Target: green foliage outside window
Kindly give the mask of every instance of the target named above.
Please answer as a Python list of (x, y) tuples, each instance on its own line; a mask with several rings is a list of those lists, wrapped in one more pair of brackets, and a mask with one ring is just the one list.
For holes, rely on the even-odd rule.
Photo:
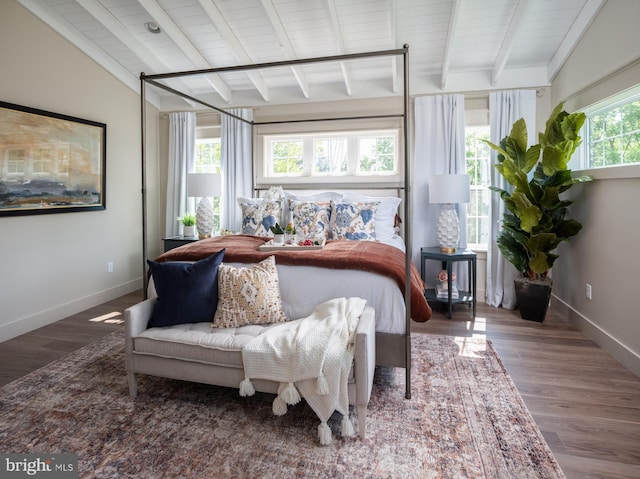
[(303, 171), (303, 141), (274, 141), (272, 144), (272, 150), (273, 172), (277, 174), (301, 174)]
[(210, 139), (212, 140), (198, 141), (196, 144), (196, 173), (220, 173), (221, 144), (219, 139)]
[(621, 106), (591, 115), (588, 119), (588, 167), (598, 167), (640, 163), (640, 99)]
[[(195, 173), (221, 173), (221, 145), (219, 137), (218, 138), (204, 139), (196, 141), (195, 156)], [(211, 198), (214, 212), (214, 222), (213, 231), (218, 232), (221, 228), (221, 214), (220, 197)]]
[(465, 134), (466, 172), (470, 178), (470, 185), (471, 189), (470, 202), (467, 206), (467, 243), (475, 245), (488, 245), (489, 233), (490, 192), (488, 188), (490, 184), (490, 149), (484, 140), (490, 140), (489, 125), (481, 127), (467, 127)]
[(394, 153), (395, 145), (394, 137), (389, 137), (366, 138), (360, 140), (360, 158), (358, 168), (359, 173), (366, 172), (370, 173), (375, 172), (395, 172), (395, 157)]

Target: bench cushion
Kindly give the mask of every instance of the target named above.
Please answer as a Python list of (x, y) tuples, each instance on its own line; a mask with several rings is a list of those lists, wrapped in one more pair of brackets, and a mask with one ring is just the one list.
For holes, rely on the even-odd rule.
[(201, 322), (176, 325), (168, 327), (150, 328), (133, 338), (135, 353), (190, 360), (212, 364), (243, 368), (241, 350), (246, 343), (264, 330), (274, 325), (247, 325), (235, 328), (211, 328), (211, 322)]

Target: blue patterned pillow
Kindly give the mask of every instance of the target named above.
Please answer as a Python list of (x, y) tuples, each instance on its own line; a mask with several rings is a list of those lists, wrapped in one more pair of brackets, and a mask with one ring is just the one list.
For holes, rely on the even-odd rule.
[(325, 239), (329, 239), (330, 231), (331, 201), (326, 201), (310, 202), (293, 200), (289, 200), (288, 208), (296, 231), (303, 234), (305, 239), (321, 240)]
[(237, 201), (242, 211), (242, 234), (260, 236), (273, 236), (269, 228), (277, 223), (282, 222), (283, 214), (284, 193), (281, 187), (272, 187), (266, 194), (264, 198), (248, 198), (238, 197)]
[(158, 296), (148, 327), (161, 327), (187, 323), (212, 322), (218, 305), (218, 270), (224, 256), (225, 250), (219, 252), (195, 263), (183, 262), (163, 262), (147, 261), (151, 271), (155, 288)]
[(375, 227), (375, 213), (380, 202), (340, 202), (338, 203), (331, 201), (331, 226), (333, 239), (366, 240), (376, 240)]

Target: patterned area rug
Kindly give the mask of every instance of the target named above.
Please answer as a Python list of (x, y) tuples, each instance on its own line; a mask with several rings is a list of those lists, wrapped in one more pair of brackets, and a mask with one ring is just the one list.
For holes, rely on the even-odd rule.
[[(404, 370), (395, 368), (378, 368), (367, 420), (367, 440), (339, 437), (339, 414), (329, 422), (335, 434), (332, 446), (320, 446), (316, 435), (318, 418), (304, 402), (290, 408), (287, 414), (278, 418), (271, 413), (273, 396), (261, 394), (241, 399), (236, 390), (146, 376), (139, 377), (139, 397), (133, 402), (129, 397), (124, 365), (123, 332), (118, 330), (105, 338), (0, 389), (0, 451), (8, 453), (77, 453), (81, 477), (116, 478), (329, 478), (560, 478), (564, 476), (496, 353), (489, 341), (418, 334), (413, 335), (412, 400), (404, 399)], [(351, 410), (352, 420), (357, 429), (356, 410)]]

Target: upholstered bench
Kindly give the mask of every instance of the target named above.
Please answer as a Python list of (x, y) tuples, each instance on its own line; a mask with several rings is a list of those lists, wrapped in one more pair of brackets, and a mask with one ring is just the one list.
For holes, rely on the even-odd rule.
[[(210, 322), (180, 324), (172, 326), (148, 328), (148, 323), (154, 310), (155, 297), (136, 304), (125, 311), (126, 335), (125, 350), (130, 394), (133, 399), (138, 394), (137, 374), (144, 374), (203, 383), (227, 387), (238, 388), (244, 376), (242, 349), (246, 343), (272, 325), (245, 325), (235, 328), (212, 328)], [(354, 358), (348, 386), (349, 403), (357, 407), (359, 436), (364, 440), (366, 432), (366, 414), (372, 388), (375, 365), (375, 316), (373, 307), (366, 306), (359, 319), (355, 334)], [(253, 382), (256, 391), (277, 394), (279, 383), (255, 378)]]

